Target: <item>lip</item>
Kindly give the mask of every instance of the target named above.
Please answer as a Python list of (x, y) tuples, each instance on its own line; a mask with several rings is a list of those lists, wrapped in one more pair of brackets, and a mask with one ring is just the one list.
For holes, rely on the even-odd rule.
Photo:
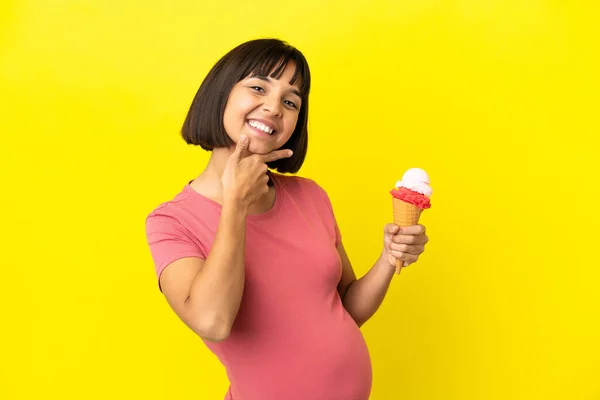
[(257, 118), (248, 118), (247, 120), (248, 122), (253, 121), (255, 121), (263, 124), (271, 129), (275, 131), (275, 134), (279, 133), (279, 131), (280, 131), (275, 123), (269, 120)]

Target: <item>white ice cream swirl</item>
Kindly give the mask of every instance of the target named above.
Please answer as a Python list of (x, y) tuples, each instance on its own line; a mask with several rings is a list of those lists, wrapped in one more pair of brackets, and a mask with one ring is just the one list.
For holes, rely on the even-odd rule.
[(406, 171), (403, 175), (401, 180), (396, 183), (396, 188), (400, 188), (403, 187), (414, 191), (422, 194), (428, 197), (432, 196), (432, 189), (429, 185), (429, 178), (426, 172), (419, 168), (411, 168)]

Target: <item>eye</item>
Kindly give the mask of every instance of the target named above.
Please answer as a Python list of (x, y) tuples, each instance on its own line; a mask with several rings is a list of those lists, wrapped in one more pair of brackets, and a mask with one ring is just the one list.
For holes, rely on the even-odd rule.
[(298, 109), (297, 105), (293, 102), (288, 100), (285, 100), (284, 103), (291, 107), (295, 108), (293, 109)]
[(262, 87), (258, 86), (251, 86), (250, 88), (255, 91), (262, 92), (260, 93), (264, 92), (264, 89)]

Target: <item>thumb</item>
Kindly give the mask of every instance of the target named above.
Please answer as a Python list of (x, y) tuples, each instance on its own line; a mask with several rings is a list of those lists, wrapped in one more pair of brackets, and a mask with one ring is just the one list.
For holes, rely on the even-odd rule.
[(249, 140), (247, 136), (243, 135), (241, 135), (239, 139), (233, 154), (235, 160), (239, 162), (242, 158), (244, 153), (247, 149), (249, 145)]
[(387, 224), (384, 229), (385, 234), (389, 234), (393, 235), (399, 232), (400, 227), (398, 225), (394, 224)]

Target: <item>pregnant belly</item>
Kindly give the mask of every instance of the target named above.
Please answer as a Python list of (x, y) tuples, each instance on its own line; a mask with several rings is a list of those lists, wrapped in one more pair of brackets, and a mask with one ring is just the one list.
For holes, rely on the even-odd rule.
[(359, 328), (348, 314), (339, 315), (335, 318), (326, 318), (317, 326), (303, 326), (284, 332), (272, 332), (272, 336), (261, 343), (239, 343), (234, 362), (232, 355), (224, 358), (230, 361), (226, 366), (231, 383), (231, 399), (236, 400), (263, 400), (267, 399), (306, 400), (367, 400), (371, 391), (372, 375), (371, 363), (368, 349)]

